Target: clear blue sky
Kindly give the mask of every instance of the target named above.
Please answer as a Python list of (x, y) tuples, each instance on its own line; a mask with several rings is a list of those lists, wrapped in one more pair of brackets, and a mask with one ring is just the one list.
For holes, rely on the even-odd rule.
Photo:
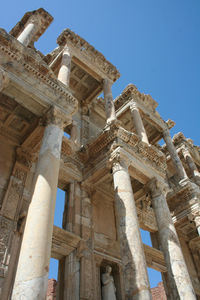
[[(45, 33), (36, 44), (37, 48), (44, 53), (49, 52), (56, 47), (56, 39), (63, 29), (69, 27), (89, 42), (119, 69), (122, 77), (113, 85), (113, 96), (120, 94), (127, 84), (134, 83), (140, 91), (150, 94), (159, 103), (158, 110), (164, 120), (171, 119), (176, 122), (175, 128), (171, 130), (172, 134), (182, 131), (186, 137), (193, 139), (195, 144), (199, 144), (199, 114), (200, 106), (199, 102), (200, 72), (200, 0), (174, 0), (103, 0), (99, 1), (91, 0), (56, 1), (38, 0), (30, 1), (20, 0), (18, 1), (5, 1), (1, 2), (0, 19), (0, 26), (8, 31), (18, 22), (25, 12), (43, 7), (53, 15), (54, 21)], [(151, 285), (155, 285), (160, 278), (156, 274), (151, 275)], [(56, 212), (55, 223), (59, 223), (58, 212)], [(53, 277), (55, 272), (53, 263), (51, 269)], [(60, 206), (56, 210), (61, 211)], [(62, 205), (60, 200), (58, 204)]]

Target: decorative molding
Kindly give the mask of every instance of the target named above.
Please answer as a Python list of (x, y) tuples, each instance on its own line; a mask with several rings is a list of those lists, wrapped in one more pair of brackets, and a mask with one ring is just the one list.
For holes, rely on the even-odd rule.
[(31, 49), (26, 47), (20, 43), (14, 38), (6, 33), (6, 31), (0, 28), (0, 51), (5, 57), (9, 57), (9, 61), (20, 64), (26, 71), (34, 77), (38, 79), (45, 84), (49, 86), (55, 97), (55, 93), (60, 95), (59, 102), (60, 104), (63, 100), (63, 103), (65, 103), (64, 107), (68, 109), (71, 114), (75, 113), (78, 107), (78, 102), (64, 85), (57, 80), (54, 74), (47, 64), (41, 59), (40, 55)]
[(117, 110), (125, 103), (133, 100), (145, 106), (149, 110), (153, 112), (155, 112), (155, 110), (158, 105), (158, 103), (149, 95), (147, 95), (138, 91), (137, 87), (133, 84), (129, 84), (118, 97), (114, 99), (115, 109)]
[(46, 114), (45, 118), (46, 120), (46, 125), (50, 125), (52, 124), (57, 126), (62, 129), (68, 125), (70, 125), (72, 123), (72, 119), (71, 116), (65, 114), (62, 110), (57, 107), (54, 106), (50, 108)]
[(79, 53), (81, 56), (85, 57), (88, 61), (92, 63), (92, 65), (99, 69), (101, 69), (112, 81), (116, 81), (120, 76), (120, 74), (114, 65), (112, 65), (109, 61), (108, 62), (104, 56), (86, 41), (78, 35), (69, 29), (65, 29), (60, 35), (57, 39), (57, 42), (59, 46), (63, 46), (67, 43), (70, 48), (71, 44)]
[(100, 156), (103, 151), (109, 154), (116, 148), (121, 145), (125, 149), (130, 151), (128, 152), (132, 152), (136, 155), (147, 162), (162, 173), (165, 173), (166, 167), (166, 160), (164, 154), (160, 151), (153, 145), (148, 145), (140, 140), (138, 136), (135, 134), (126, 130), (115, 123), (110, 125), (109, 130), (105, 130), (99, 134), (96, 139), (95, 139), (89, 144), (85, 146), (84, 151), (84, 155), (82, 152), (82, 158), (85, 162), (89, 159), (94, 158)]

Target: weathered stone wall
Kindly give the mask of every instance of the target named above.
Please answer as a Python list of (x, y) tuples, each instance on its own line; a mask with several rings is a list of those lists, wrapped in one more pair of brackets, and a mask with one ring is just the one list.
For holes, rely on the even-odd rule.
[(167, 300), (167, 298), (165, 292), (164, 287), (162, 282), (159, 282), (157, 286), (158, 287), (151, 288), (152, 298), (152, 300)]
[(49, 279), (48, 282), (48, 286), (46, 300), (56, 300), (56, 291), (57, 281), (54, 279)]

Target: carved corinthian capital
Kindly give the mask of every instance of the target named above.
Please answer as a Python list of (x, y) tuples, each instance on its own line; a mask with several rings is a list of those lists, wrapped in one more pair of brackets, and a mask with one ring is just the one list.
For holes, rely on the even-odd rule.
[(200, 226), (200, 211), (198, 210), (199, 211), (195, 211), (189, 214), (188, 217), (189, 220), (194, 222), (197, 228), (198, 227)]
[(45, 117), (46, 121), (46, 125), (55, 125), (62, 129), (68, 125), (72, 122), (72, 119), (70, 115), (68, 115), (65, 113), (60, 109), (54, 106), (48, 110), (48, 111)]
[(153, 178), (147, 183), (145, 187), (148, 192), (153, 196), (151, 197), (157, 197), (163, 195), (161, 194), (165, 195), (168, 191), (168, 190), (167, 186), (166, 186), (161, 183), (154, 177), (155, 178)]
[(128, 169), (129, 167), (131, 162), (129, 157), (126, 154), (121, 147), (116, 148), (111, 154), (109, 162), (112, 166), (112, 168), (113, 172), (122, 170), (123, 169), (129, 170)]
[(6, 72), (2, 69), (0, 69), (0, 92), (5, 88), (8, 86), (9, 82), (9, 78)]

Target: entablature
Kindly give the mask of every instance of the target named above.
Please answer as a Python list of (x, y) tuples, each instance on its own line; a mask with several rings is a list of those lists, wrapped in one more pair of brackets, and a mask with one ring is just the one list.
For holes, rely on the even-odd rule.
[(128, 131), (116, 124), (113, 124), (109, 130), (105, 130), (95, 139), (89, 144), (85, 146), (84, 152), (80, 154), (86, 166), (84, 173), (87, 179), (88, 174), (92, 172), (93, 168), (91, 165), (96, 167), (98, 165), (97, 161), (100, 159), (99, 163), (102, 164), (102, 160), (106, 160), (108, 165), (109, 157), (113, 156), (110, 154), (117, 151), (116, 149), (120, 147), (126, 152), (129, 157), (131, 164), (137, 169), (141, 170), (142, 173), (147, 174), (147, 177), (152, 178), (154, 173), (159, 177), (163, 178), (165, 177), (166, 163), (164, 154), (158, 150), (155, 146), (146, 144), (140, 140), (138, 136), (133, 133)]
[(200, 147), (195, 145), (191, 139), (185, 137), (182, 132), (178, 132), (180, 133), (175, 134), (173, 138), (173, 142), (178, 152), (183, 152), (185, 147), (188, 150), (193, 159), (196, 164), (200, 167)]
[(25, 46), (12, 36), (8, 34), (4, 29), (0, 29), (0, 73), (7, 78), (7, 82), (3, 88), (2, 92), (8, 96), (13, 97), (14, 99), (33, 113), (38, 116), (43, 115), (52, 105), (56, 105), (66, 113), (71, 115), (75, 113), (77, 109), (77, 100), (72, 95), (65, 85), (58, 81), (50, 67), (46, 64), (40, 55), (34, 50)]
[(139, 92), (133, 84), (129, 84), (124, 90), (121, 95), (120, 95), (114, 100), (117, 118), (121, 121), (126, 123), (131, 120), (128, 130), (135, 127), (134, 126), (131, 115), (132, 106), (137, 105), (137, 109), (139, 109), (146, 132), (150, 143), (154, 144), (162, 138), (162, 132), (166, 129), (166, 124), (157, 111), (155, 110), (157, 106), (157, 102), (149, 95), (144, 94)]
[(114, 65), (109, 62), (104, 56), (85, 40), (81, 37), (69, 29), (65, 29), (60, 35), (57, 39), (57, 42), (59, 46), (65, 46), (66, 43), (71, 50), (73, 55), (82, 62), (86, 64), (94, 72), (98, 74), (100, 78), (108, 78), (113, 82), (117, 80), (120, 76), (119, 72)]

